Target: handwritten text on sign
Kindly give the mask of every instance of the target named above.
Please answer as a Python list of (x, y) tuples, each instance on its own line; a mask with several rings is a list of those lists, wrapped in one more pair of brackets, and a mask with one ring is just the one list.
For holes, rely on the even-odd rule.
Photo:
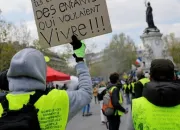
[(84, 39), (104, 34), (112, 32), (106, 4), (106, 0), (32, 0), (32, 4), (33, 6), (36, 23), (40, 40), (40, 43), (44, 49), (45, 48), (50, 47), (71, 42), (71, 37), (74, 33), (79, 39)]

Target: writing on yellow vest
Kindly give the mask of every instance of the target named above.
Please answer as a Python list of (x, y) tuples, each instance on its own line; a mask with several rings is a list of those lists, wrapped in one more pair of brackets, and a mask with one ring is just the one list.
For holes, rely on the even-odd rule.
[(147, 78), (143, 78), (143, 79), (138, 80), (142, 83), (143, 86), (147, 83), (151, 81)]
[[(123, 102), (123, 98), (121, 92), (119, 92), (119, 103), (122, 104)], [(121, 117), (124, 113), (118, 110), (116, 110), (115, 115), (120, 115)], [(111, 94), (115, 88), (118, 88), (116, 87), (115, 86), (111, 88), (110, 90)]]
[(156, 106), (148, 101), (146, 98), (142, 97), (141, 98), (135, 99), (133, 100), (132, 105), (132, 114), (135, 130), (180, 130), (180, 122), (179, 124), (180, 118), (180, 105), (173, 107), (160, 107)]
[[(41, 96), (35, 104), (35, 106), (38, 110), (39, 108), (38, 114), (38, 118), (41, 130), (65, 130), (68, 118), (69, 108), (69, 99), (66, 91), (54, 89), (47, 94), (49, 95), (45, 95)], [(30, 98), (30, 95), (32, 95), (36, 92), (32, 92), (28, 93), (20, 94), (13, 95), (15, 94), (7, 94), (6, 97), (9, 103), (9, 109), (12, 110), (18, 110), (22, 108), (25, 103), (25, 106), (28, 102)], [(1, 103), (0, 106), (0, 117), (2, 116), (3, 110)]]

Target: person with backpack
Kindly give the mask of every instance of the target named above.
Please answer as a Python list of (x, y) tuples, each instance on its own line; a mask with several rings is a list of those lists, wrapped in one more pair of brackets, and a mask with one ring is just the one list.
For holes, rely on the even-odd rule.
[(79, 80), (79, 84), (75, 91), (69, 91), (54, 89), (50, 91), (46, 91), (46, 63), (43, 54), (39, 51), (35, 49), (29, 48), (24, 49), (15, 54), (11, 60), (10, 67), (8, 71), (7, 76), (9, 83), (9, 89), (11, 93), (9, 93), (5, 96), (3, 101), (1, 102), (0, 113), (0, 130), (61, 130), (65, 130), (68, 121), (72, 119), (83, 107), (91, 102), (92, 94), (92, 84), (90, 75), (87, 67), (83, 59), (85, 55), (85, 44), (77, 39), (74, 35), (72, 38), (73, 42), (70, 44), (73, 46), (74, 54), (77, 63), (76, 67), (77, 73)]
[(102, 110), (105, 116), (107, 116), (107, 119), (109, 123), (109, 130), (119, 130), (120, 124), (120, 118), (123, 114), (129, 112), (122, 107), (123, 99), (122, 95), (120, 91), (117, 86), (117, 84), (119, 80), (119, 75), (118, 73), (114, 73), (112, 74), (111, 74), (109, 78), (110, 80), (110, 85), (107, 87), (106, 92), (106, 93), (103, 98), (103, 106)]

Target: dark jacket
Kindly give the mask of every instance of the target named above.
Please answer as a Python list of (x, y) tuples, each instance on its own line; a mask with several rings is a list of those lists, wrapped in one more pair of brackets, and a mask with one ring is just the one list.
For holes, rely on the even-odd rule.
[(0, 89), (3, 90), (7, 90), (8, 92), (9, 88), (8, 85), (9, 87), (7, 77), (7, 72), (8, 70), (5, 71), (1, 72), (0, 73)]
[[(119, 102), (119, 93), (120, 89), (119, 91), (118, 87), (117, 87), (113, 90), (112, 95), (112, 104), (115, 109), (120, 111), (125, 112), (125, 110), (121, 105)], [(115, 85), (109, 85), (111, 86), (107, 87), (107, 89), (103, 91), (99, 94), (98, 95), (98, 99), (102, 99), (103, 101), (103, 98), (107, 91), (109, 91), (113, 86), (117, 86)]]
[[(144, 88), (143, 84), (139, 81), (134, 84), (135, 98), (143, 97), (142, 96), (143, 88)], [(142, 76), (139, 80), (143, 79), (144, 78), (146, 77)]]
[[(180, 82), (178, 81), (166, 82), (162, 82), (152, 81), (148, 83), (147, 83), (144, 89), (143, 88), (143, 92), (142, 96), (143, 96), (151, 103), (157, 106), (162, 107), (173, 107), (180, 104)], [(134, 130), (133, 126), (133, 122), (131, 117), (130, 122), (130, 124), (128, 130)]]

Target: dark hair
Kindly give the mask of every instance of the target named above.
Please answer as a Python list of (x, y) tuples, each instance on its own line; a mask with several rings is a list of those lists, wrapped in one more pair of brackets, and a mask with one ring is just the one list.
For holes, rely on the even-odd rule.
[(116, 84), (118, 82), (119, 78), (119, 74), (117, 73), (112, 73), (109, 78), (111, 83), (114, 84)]
[(151, 5), (149, 1), (148, 3), (147, 3), (149, 7)]

